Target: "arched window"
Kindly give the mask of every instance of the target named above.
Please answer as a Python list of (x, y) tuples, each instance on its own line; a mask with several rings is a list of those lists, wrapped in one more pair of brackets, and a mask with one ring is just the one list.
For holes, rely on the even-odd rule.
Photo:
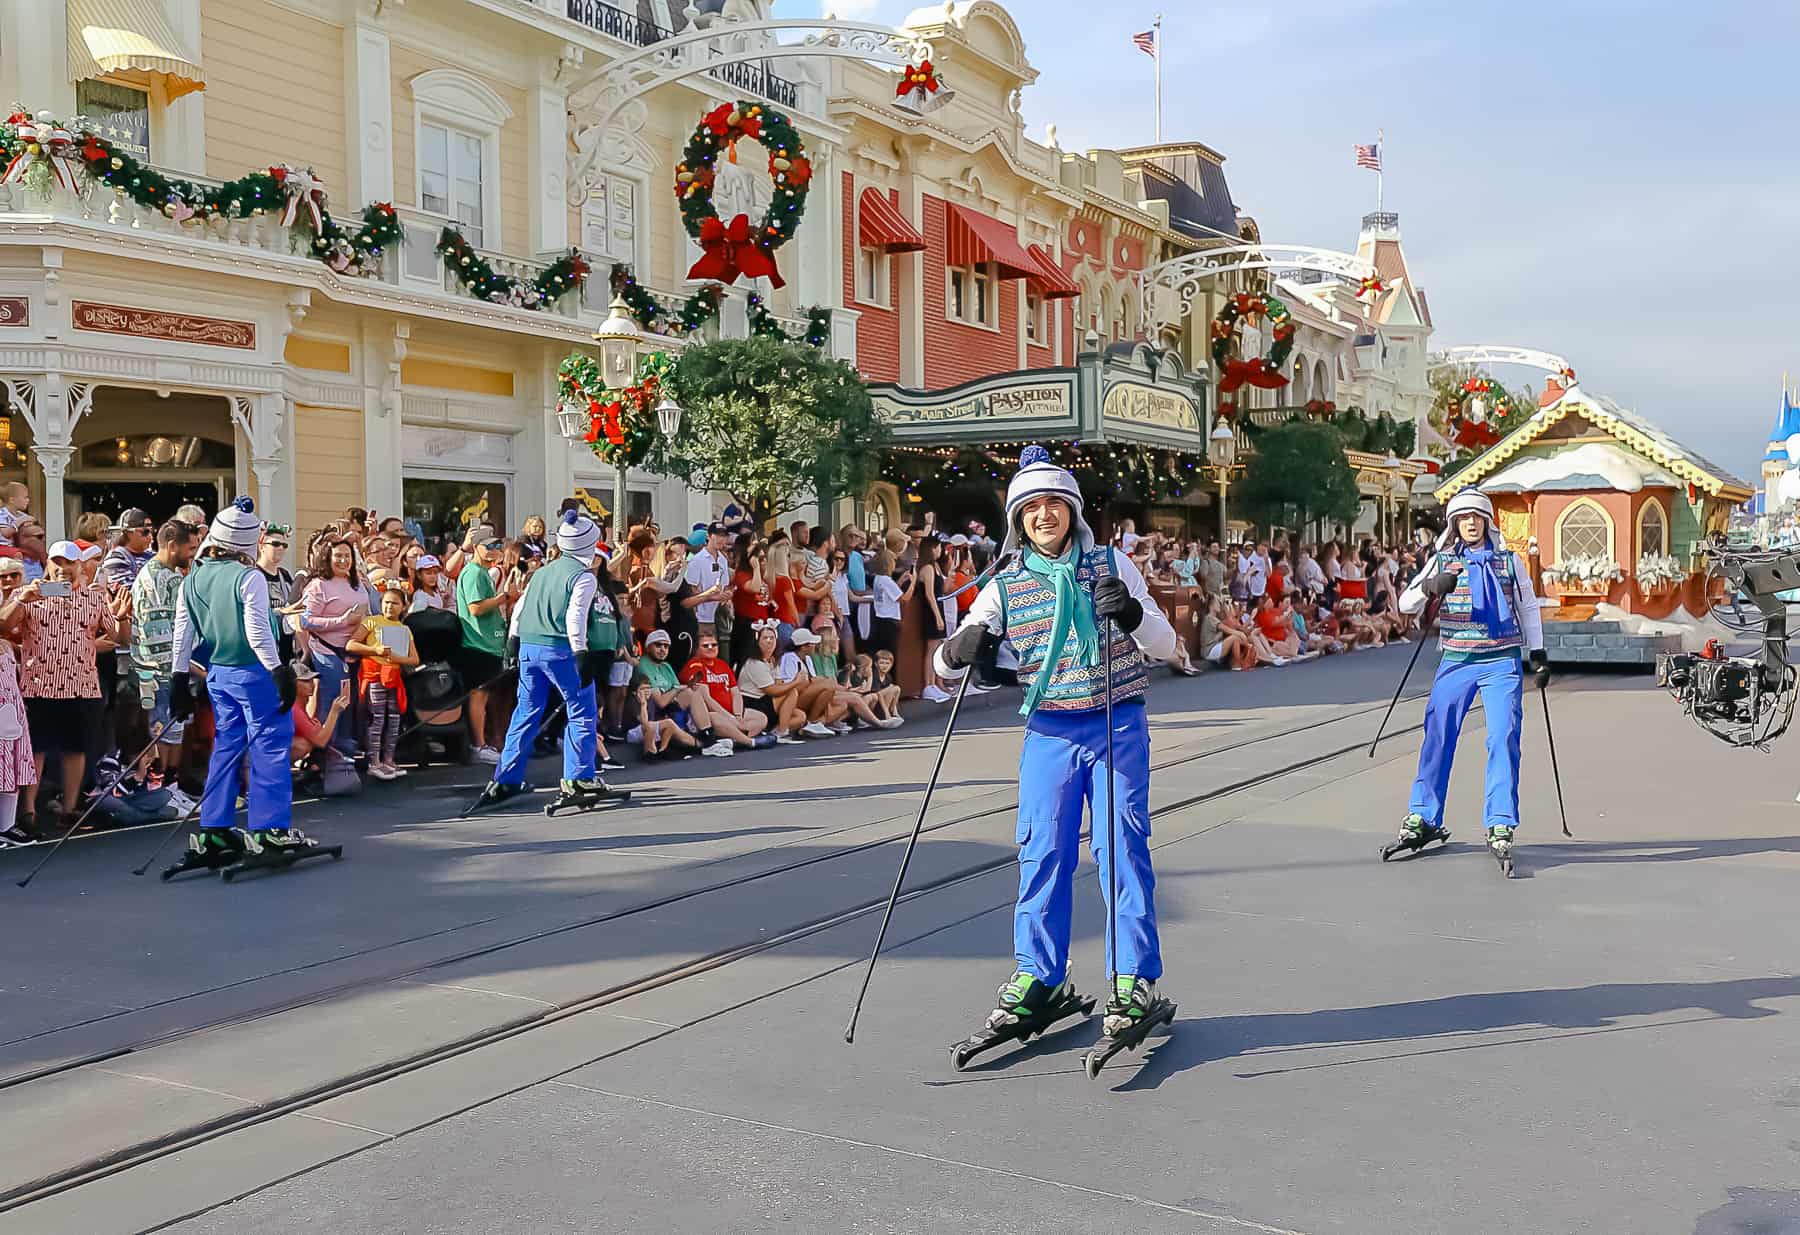
[(1639, 556), (1650, 554), (1665, 555), (1669, 552), (1668, 520), (1661, 503), (1652, 497), (1640, 508), (1637, 523), (1637, 539)]
[(1610, 559), (1613, 555), (1613, 525), (1606, 513), (1598, 504), (1588, 499), (1582, 499), (1568, 508), (1556, 523), (1556, 554), (1558, 563), (1581, 557), (1598, 557)]

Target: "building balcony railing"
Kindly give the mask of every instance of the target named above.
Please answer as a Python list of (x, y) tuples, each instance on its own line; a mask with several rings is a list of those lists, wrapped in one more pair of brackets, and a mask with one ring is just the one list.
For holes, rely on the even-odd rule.
[[(567, 18), (634, 47), (649, 47), (671, 36), (672, 32), (651, 21), (600, 0), (561, 0)], [(725, 65), (711, 71), (711, 75), (735, 89), (764, 98), (778, 105), (792, 109), (798, 106), (799, 84), (775, 73), (766, 61)]]
[[(217, 219), (205, 222), (182, 222), (155, 209), (143, 207), (124, 196), (96, 185), (79, 194), (54, 186), (47, 197), (18, 183), (0, 186), (0, 222), (26, 218), (61, 221), (140, 234), (151, 234), (237, 246), (285, 256), (300, 255), (302, 246), (291, 229), (280, 226), (278, 210), (242, 219)], [(204, 187), (216, 187), (223, 182), (182, 173), (182, 178)]]

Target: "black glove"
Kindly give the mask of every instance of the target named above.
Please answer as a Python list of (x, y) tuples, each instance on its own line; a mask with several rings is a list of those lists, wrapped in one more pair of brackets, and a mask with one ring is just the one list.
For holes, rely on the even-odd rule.
[(974, 622), (964, 626), (943, 642), (941, 656), (946, 666), (952, 669), (965, 670), (979, 663), (989, 653), (998, 647), (999, 639), (984, 623)]
[(271, 672), (277, 690), (280, 709), (285, 712), (291, 710), (296, 702), (297, 692), (297, 677), (293, 666), (284, 662)]
[(605, 669), (606, 653), (590, 650), (578, 652), (576, 657), (581, 684), (584, 688), (594, 684)]
[(1103, 620), (1111, 619), (1127, 634), (1134, 632), (1142, 622), (1144, 614), (1143, 606), (1130, 592), (1124, 581), (1116, 577), (1108, 577), (1098, 581), (1093, 588), (1093, 602), (1097, 616)]
[(1421, 590), (1428, 596), (1439, 596), (1446, 595), (1455, 588), (1460, 572), (1445, 570), (1428, 577), (1420, 584)]
[(512, 671), (517, 669), (520, 658), (520, 639), (516, 635), (508, 638), (502, 660), (502, 667), (504, 671)]
[(169, 705), (169, 715), (175, 723), (184, 723), (193, 717), (195, 710), (194, 681), (191, 673), (184, 671), (173, 675), (170, 688)]
[(1546, 652), (1541, 649), (1534, 649), (1528, 655), (1528, 666), (1533, 673), (1535, 685), (1541, 690), (1547, 689), (1551, 681), (1551, 672)]

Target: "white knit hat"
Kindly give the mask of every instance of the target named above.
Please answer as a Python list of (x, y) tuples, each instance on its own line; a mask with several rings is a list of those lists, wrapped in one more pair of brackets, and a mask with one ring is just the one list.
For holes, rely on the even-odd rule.
[(1032, 498), (1046, 494), (1061, 498), (1071, 506), (1074, 539), (1079, 551), (1086, 552), (1094, 546), (1095, 538), (1084, 517), (1082, 498), (1077, 481), (1071, 472), (1053, 463), (1048, 451), (1040, 445), (1029, 445), (1020, 454), (1020, 469), (1009, 484), (1006, 502), (1007, 533), (1001, 549), (1002, 555), (1023, 547), (1024, 542), (1017, 513)]
[(1459, 538), (1456, 531), (1456, 519), (1462, 514), (1471, 512), (1480, 514), (1485, 518), (1488, 537), (1496, 549), (1504, 547), (1504, 542), (1497, 528), (1492, 500), (1486, 494), (1473, 487), (1460, 490), (1445, 507), (1446, 526), (1436, 542), (1439, 550), (1449, 549)]
[(212, 546), (252, 556), (257, 550), (263, 533), (263, 522), (255, 517), (253, 500), (248, 496), (240, 496), (220, 511), (213, 520), (203, 547)]
[(582, 511), (572, 509), (564, 513), (556, 532), (556, 546), (564, 553), (585, 561), (592, 560), (599, 537), (599, 527), (592, 518)]

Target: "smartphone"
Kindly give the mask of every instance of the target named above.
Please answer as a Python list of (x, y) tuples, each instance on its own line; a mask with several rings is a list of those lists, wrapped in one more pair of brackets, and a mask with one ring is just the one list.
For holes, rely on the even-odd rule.
[(46, 597), (68, 597), (72, 595), (72, 584), (67, 581), (60, 581), (44, 580), (40, 582), (39, 595)]

